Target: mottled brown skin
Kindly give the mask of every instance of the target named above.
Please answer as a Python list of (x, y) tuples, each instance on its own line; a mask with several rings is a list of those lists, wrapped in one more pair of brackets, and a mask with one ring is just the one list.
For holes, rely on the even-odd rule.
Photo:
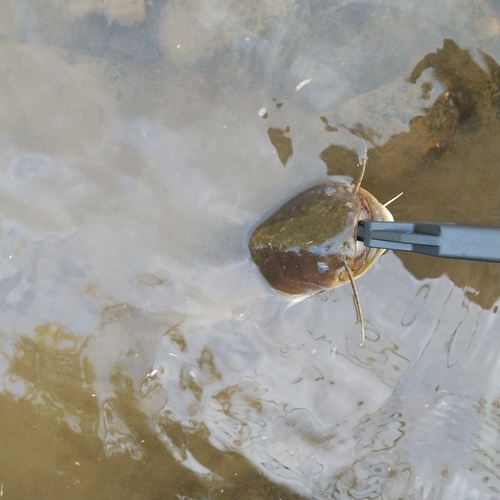
[(310, 295), (345, 284), (350, 281), (346, 268), (347, 265), (355, 279), (365, 272), (384, 251), (359, 248), (356, 236), (356, 230), (361, 214), (364, 213), (364, 218), (376, 220), (393, 220), (389, 211), (367, 192), (360, 188), (356, 191), (355, 186), (340, 182), (331, 182), (307, 189), (287, 202), (255, 229), (250, 238), (249, 247), (253, 259), (266, 279), (273, 288), (286, 295)]
[(252, 257), (263, 275), (273, 288), (286, 294), (295, 295), (307, 293), (312, 294), (335, 286), (345, 271), (343, 264), (345, 257), (351, 264), (354, 258), (355, 248), (353, 237), (358, 215), (361, 211), (361, 202), (359, 197), (352, 197), (352, 186), (345, 184), (332, 182), (306, 190), (286, 203), (255, 229), (250, 239), (249, 246)]

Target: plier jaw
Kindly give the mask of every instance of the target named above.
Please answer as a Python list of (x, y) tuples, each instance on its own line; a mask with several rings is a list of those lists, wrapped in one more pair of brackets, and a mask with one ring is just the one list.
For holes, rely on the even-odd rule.
[(382, 248), (401, 251), (410, 251), (439, 257), (492, 262), (500, 262), (500, 227), (445, 223), (423, 222), (406, 222), (368, 221), (364, 220), (359, 222), (357, 230), (357, 239), (362, 242), (365, 246), (373, 248)]

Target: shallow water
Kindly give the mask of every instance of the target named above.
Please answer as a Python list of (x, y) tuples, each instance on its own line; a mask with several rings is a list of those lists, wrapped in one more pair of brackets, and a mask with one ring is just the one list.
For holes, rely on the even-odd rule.
[(0, 2), (0, 282), (1, 498), (133, 498), (366, 498), (497, 499), (500, 489), (499, 301), (499, 265), (454, 261), (388, 251), (358, 283), (367, 329), (367, 341), (362, 348), (351, 290), (346, 286), (291, 306), (270, 289), (250, 260), (247, 243), (251, 230), (287, 198), (333, 175), (357, 176), (363, 136), (368, 145), (368, 169), (362, 186), (383, 202), (401, 191), (405, 194), (390, 206), (396, 220), (432, 220), (499, 225), (500, 91), (500, 11), (494, 1), (482, 0), (405, 3), (396, 1), (268, 2), (99, 1), (15, 0)]

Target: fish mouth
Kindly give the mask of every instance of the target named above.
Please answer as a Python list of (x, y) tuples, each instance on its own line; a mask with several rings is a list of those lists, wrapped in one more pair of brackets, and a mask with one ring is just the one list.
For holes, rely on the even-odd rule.
[[(393, 217), (389, 210), (383, 205), (372, 195), (361, 187), (359, 193), (362, 208), (358, 222), (362, 220), (383, 221), (394, 221)], [(360, 276), (370, 268), (377, 259), (386, 250), (366, 247), (361, 241), (356, 241), (356, 248), (353, 262), (351, 270), (356, 273), (356, 277)]]

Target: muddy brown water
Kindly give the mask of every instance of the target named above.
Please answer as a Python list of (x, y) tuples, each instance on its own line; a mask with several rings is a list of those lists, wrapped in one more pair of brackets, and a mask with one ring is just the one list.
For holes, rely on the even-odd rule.
[(420, 1), (253, 2), (111, 1), (8, 0), (0, 3), (0, 498), (50, 499), (359, 498), (494, 499), (500, 494), (499, 265), (387, 252), (358, 283), (368, 338), (361, 348), (351, 289), (344, 287), (292, 305), (272, 291), (251, 261), (247, 246), (252, 229), (288, 198), (335, 175), (356, 177), (365, 139), (369, 149), (364, 187), (382, 202), (403, 191), (404, 195), (390, 206), (396, 220), (425, 220), (500, 225), (500, 11), (496, 2), (486, 0)]

